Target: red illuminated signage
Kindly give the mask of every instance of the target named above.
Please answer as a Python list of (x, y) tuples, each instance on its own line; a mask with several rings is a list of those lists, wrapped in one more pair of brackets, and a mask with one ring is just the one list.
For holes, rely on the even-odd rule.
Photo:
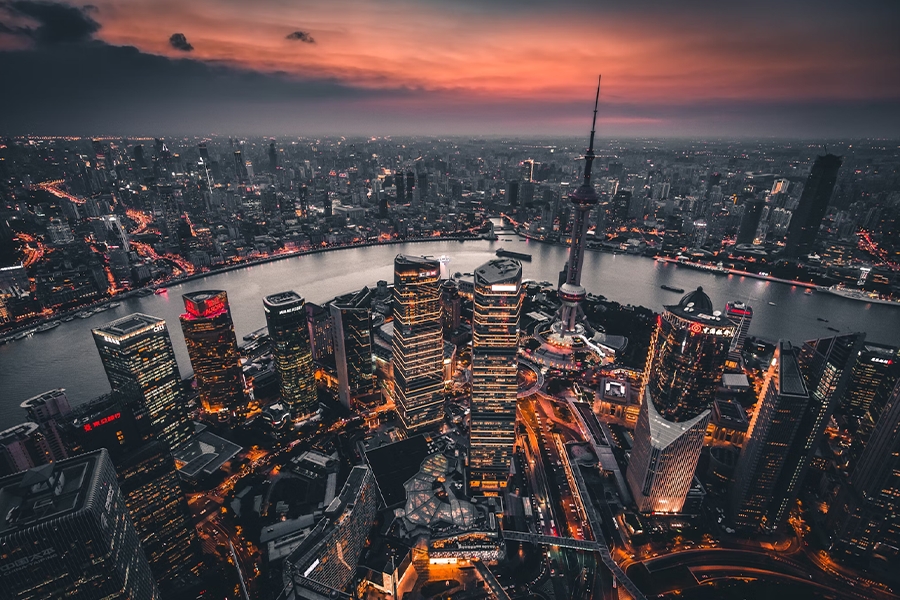
[(189, 313), (196, 317), (209, 317), (217, 315), (225, 310), (225, 300), (219, 296), (218, 296), (199, 302), (188, 299), (186, 302), (186, 308)]
[(691, 333), (696, 334), (700, 334), (703, 330), (703, 326), (698, 323), (695, 323), (691, 324), (690, 329)]
[(90, 423), (86, 423), (83, 427), (84, 431), (90, 431), (98, 427), (119, 419), (123, 415), (119, 412), (101, 418)]

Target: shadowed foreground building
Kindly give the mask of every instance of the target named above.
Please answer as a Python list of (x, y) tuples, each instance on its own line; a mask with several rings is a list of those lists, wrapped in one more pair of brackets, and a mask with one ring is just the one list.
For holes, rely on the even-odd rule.
[(338, 393), (340, 401), (346, 408), (353, 408), (353, 403), (356, 398), (374, 393), (377, 388), (372, 351), (372, 343), (371, 336), (372, 320), (370, 307), (371, 291), (366, 286), (359, 292), (338, 298), (328, 305), (332, 319), (336, 369), (338, 377)]
[(393, 392), (397, 410), (405, 430), (412, 432), (439, 425), (443, 419), (443, 370), (444, 346), (442, 330), (439, 282), (440, 265), (438, 261), (420, 257), (397, 255), (394, 264), (393, 310), (394, 318), (392, 349), (393, 371)]
[(763, 390), (736, 467), (731, 494), (731, 507), (732, 519), (737, 527), (748, 529), (775, 531), (786, 516), (782, 496), (788, 493), (791, 481), (786, 481), (792, 474), (783, 470), (786, 455), (794, 443), (802, 417), (809, 403), (809, 394), (799, 367), (795, 350), (789, 342), (781, 341), (777, 346), (763, 386)]
[(183, 296), (186, 313), (179, 316), (190, 360), (195, 376), (203, 410), (209, 414), (226, 413), (229, 418), (243, 417), (248, 408), (244, 393), (243, 376), (239, 352), (226, 292), (218, 290), (192, 292)]
[(376, 515), (378, 493), (372, 471), (367, 466), (356, 466), (351, 470), (350, 475), (340, 493), (326, 508), (324, 516), (303, 541), (284, 561), (284, 581), (286, 588), (280, 598), (308, 598), (317, 600), (324, 597), (333, 597), (334, 591), (343, 592), (355, 579), (360, 556)]
[(145, 412), (156, 438), (165, 442), (173, 450), (184, 444), (191, 436), (193, 427), (189, 418), (179, 370), (165, 321), (159, 318), (139, 313), (134, 313), (93, 330), (93, 337), (112, 388), (137, 401), (137, 408)]
[(786, 256), (797, 258), (807, 255), (814, 251), (819, 229), (832, 195), (842, 161), (842, 157), (830, 154), (817, 156), (805, 184), (798, 204), (791, 217), (784, 251)]
[(506, 486), (515, 442), (515, 422), (516, 418), (518, 330), (523, 298), (522, 287), (522, 266), (518, 261), (505, 258), (492, 260), (476, 269), (474, 275), (472, 388), (468, 483), (471, 493), (497, 493)]
[(106, 450), (100, 450), (0, 479), (0, 511), (5, 517), (0, 523), (0, 588), (3, 597), (19, 600), (44, 600), (50, 598), (69, 598), (76, 600), (155, 600), (160, 597), (149, 566), (117, 482), (116, 472)]
[(279, 378), (282, 402), (286, 403), (294, 417), (310, 415), (318, 409), (318, 399), (309, 334), (305, 301), (300, 295), (292, 291), (288, 291), (265, 297), (263, 301), (269, 336), (273, 346), (273, 355)]

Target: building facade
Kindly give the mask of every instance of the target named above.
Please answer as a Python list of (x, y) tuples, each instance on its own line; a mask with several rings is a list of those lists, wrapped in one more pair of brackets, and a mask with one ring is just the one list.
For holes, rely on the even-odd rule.
[(188, 412), (179, 370), (165, 321), (148, 315), (134, 313), (91, 331), (112, 389), (134, 397), (139, 403), (153, 428), (155, 437), (165, 442), (173, 450), (184, 444), (192, 436), (193, 428)]
[(306, 307), (304, 299), (292, 290), (265, 297), (263, 301), (270, 339), (272, 343), (274, 359), (279, 378), (281, 398), (295, 417), (314, 414), (318, 407), (318, 396), (310, 342)]
[(506, 258), (491, 260), (474, 271), (473, 345), (472, 364), (472, 396), (470, 414), (468, 480), (470, 493), (497, 493), (506, 487), (515, 441), (518, 363), (517, 358), (519, 324), (523, 300), (522, 267), (518, 261)]
[(31, 398), (21, 403), (20, 407), (26, 410), (29, 420), (37, 424), (40, 429), (49, 448), (53, 460), (61, 460), (68, 457), (64, 442), (61, 435), (59, 425), (60, 419), (72, 411), (64, 389), (52, 390)]
[(404, 428), (408, 431), (416, 431), (439, 425), (444, 418), (443, 401), (443, 342), (441, 317), (439, 283), (440, 265), (438, 261), (419, 257), (399, 255), (395, 258), (394, 269), (393, 312), (394, 318), (392, 348), (393, 372), (393, 397)]
[(834, 188), (843, 158), (829, 153), (824, 156), (817, 156), (803, 189), (799, 203), (792, 215), (787, 234), (785, 252), (787, 256), (798, 258), (813, 252), (822, 220), (826, 213)]
[(760, 398), (736, 467), (731, 494), (731, 518), (737, 527), (755, 530), (776, 530), (784, 516), (776, 509), (783, 505), (775, 494), (787, 488), (782, 480), (785, 455), (793, 445), (802, 416), (809, 403), (809, 394), (798, 364), (796, 352), (789, 342), (781, 341), (778, 345), (766, 375)]
[(338, 298), (329, 305), (333, 325), (336, 369), (338, 377), (338, 393), (341, 403), (348, 408), (352, 408), (355, 399), (361, 396), (373, 394), (377, 388), (372, 347), (372, 318), (370, 306), (371, 292), (367, 286), (355, 294)]
[(231, 418), (242, 418), (248, 409), (244, 391), (244, 384), (239, 352), (226, 292), (218, 290), (193, 292), (183, 295), (186, 312), (180, 316), (180, 320), (191, 364), (195, 375), (201, 403), (204, 411), (211, 414), (223, 414)]
[(749, 330), (753, 316), (753, 310), (750, 305), (742, 302), (728, 302), (726, 305), (725, 315), (735, 323), (736, 327), (736, 333), (732, 339), (730, 349), (731, 352), (742, 352)]
[(115, 471), (107, 452), (100, 450), (0, 479), (0, 511), (7, 516), (0, 524), (0, 578), (3, 597), (18, 600), (44, 600), (48, 598), (69, 598), (76, 600), (158, 600), (159, 592), (118, 485)]

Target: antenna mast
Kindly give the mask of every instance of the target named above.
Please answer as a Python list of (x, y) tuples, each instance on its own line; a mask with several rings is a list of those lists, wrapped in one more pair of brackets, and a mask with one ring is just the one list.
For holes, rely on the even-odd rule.
[(584, 175), (584, 181), (585, 185), (589, 185), (592, 165), (594, 158), (594, 144), (598, 106), (599, 100), (600, 84), (602, 75), (598, 75), (598, 83), (595, 100), (595, 105), (593, 113), (592, 130), (591, 129), (589, 148), (585, 156), (586, 161)]

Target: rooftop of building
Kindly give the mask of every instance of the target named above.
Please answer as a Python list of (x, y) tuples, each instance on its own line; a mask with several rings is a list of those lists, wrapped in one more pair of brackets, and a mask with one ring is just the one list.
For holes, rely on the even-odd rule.
[(0, 445), (6, 445), (22, 439), (25, 439), (40, 428), (36, 423), (30, 422), (23, 422), (0, 432)]
[(511, 258), (499, 258), (491, 260), (477, 268), (474, 273), (475, 281), (482, 285), (491, 285), (515, 283), (521, 281), (522, 270), (522, 266), (520, 262)]
[(173, 454), (180, 473), (191, 479), (203, 478), (212, 474), (242, 450), (241, 446), (220, 437), (207, 430), (202, 430)]
[(653, 402), (649, 392), (645, 390), (645, 396), (644, 401), (647, 405), (651, 437), (650, 443), (654, 448), (663, 449), (669, 446), (690, 429), (696, 427), (698, 423), (706, 420), (710, 412), (709, 410), (704, 411), (695, 417), (687, 421), (679, 422), (675, 422), (669, 421), (659, 414)]
[(730, 390), (746, 390), (750, 388), (749, 380), (745, 374), (741, 373), (727, 373), (722, 375), (722, 386)]
[(418, 256), (399, 254), (395, 258), (395, 267), (406, 267), (431, 270), (439, 270), (440, 264), (438, 260), (422, 256)]
[(406, 490), (403, 485), (418, 472), (423, 461), (431, 452), (429, 442), (422, 434), (366, 451), (366, 459), (373, 472), (386, 507), (391, 507), (402, 503), (406, 498)]
[(808, 392), (805, 380), (800, 370), (799, 363), (790, 343), (782, 340), (781, 345), (781, 359), (779, 369), (779, 377), (780, 393), (801, 396), (807, 396)]
[(54, 400), (61, 397), (66, 397), (65, 390), (64, 388), (57, 388), (43, 393), (28, 399), (24, 401), (20, 404), (20, 408), (26, 409), (40, 405), (48, 401)]
[(0, 537), (25, 528), (78, 511), (95, 500), (91, 486), (105, 451), (97, 451), (66, 460), (37, 467), (0, 479)]
[(304, 302), (304, 298), (292, 290), (266, 296), (263, 301), (264, 305), (276, 308), (280, 308), (297, 305)]
[(731, 429), (746, 431), (749, 425), (743, 407), (736, 401), (732, 399), (724, 399), (718, 398), (713, 401), (712, 420), (715, 424), (726, 426)]
[(99, 335), (103, 337), (111, 337), (119, 341), (144, 333), (152, 331), (156, 328), (165, 327), (165, 321), (160, 318), (140, 313), (133, 313), (93, 330), (95, 335)]
[(223, 290), (200, 290), (202, 291), (190, 292), (182, 295), (183, 298), (196, 302), (204, 302), (225, 293)]
[(732, 321), (728, 318), (722, 315), (721, 311), (715, 310), (712, 302), (708, 295), (704, 292), (702, 287), (698, 287), (697, 289), (684, 295), (677, 305), (671, 305), (665, 306), (666, 310), (682, 318), (693, 321), (705, 324), (723, 327), (733, 327)]

